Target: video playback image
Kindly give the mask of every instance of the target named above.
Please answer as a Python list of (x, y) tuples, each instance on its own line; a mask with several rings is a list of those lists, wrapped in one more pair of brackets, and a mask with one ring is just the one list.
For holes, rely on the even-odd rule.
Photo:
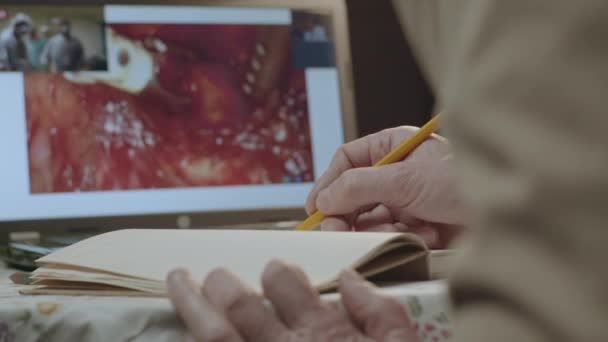
[(73, 7), (41, 6), (0, 6), (0, 71), (44, 72), (59, 73), (69, 71), (102, 71), (107, 70), (103, 8), (90, 6)]
[(275, 25), (112, 24), (105, 27), (105, 34), (108, 45), (108, 72), (79, 73), (71, 78), (57, 73), (25, 73), (25, 87), (30, 183), (30, 192), (35, 194), (127, 190), (190, 188), (197, 187), (310, 182), (314, 179), (305, 70), (294, 65), (292, 55), (292, 26)]

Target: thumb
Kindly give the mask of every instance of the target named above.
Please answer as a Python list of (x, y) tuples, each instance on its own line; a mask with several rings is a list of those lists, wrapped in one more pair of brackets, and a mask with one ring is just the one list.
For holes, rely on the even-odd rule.
[(366, 206), (381, 204), (387, 207), (405, 207), (417, 197), (424, 186), (423, 181), (418, 172), (406, 163), (398, 163), (386, 166), (351, 169), (345, 172), (318, 195), (316, 207), (326, 215), (346, 215), (357, 211)]
[(404, 309), (397, 301), (380, 295), (371, 284), (366, 281), (353, 271), (344, 271), (340, 277), (340, 292), (342, 296), (342, 300), (345, 308), (351, 318), (366, 335), (375, 341), (383, 341), (390, 342), (395, 341), (415, 342), (419, 341), (416, 331), (412, 328), (410, 322)]

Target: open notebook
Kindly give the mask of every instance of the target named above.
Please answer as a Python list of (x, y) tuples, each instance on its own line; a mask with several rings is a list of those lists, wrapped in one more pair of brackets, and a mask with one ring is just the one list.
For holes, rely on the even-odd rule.
[(353, 268), (369, 279), (381, 285), (429, 279), (428, 250), (419, 238), (410, 234), (388, 233), (360, 233), (354, 234), (322, 232), (204, 230), (122, 230), (101, 235), (85, 240), (37, 260), (41, 267), (32, 273), (33, 286), (22, 289), (22, 294), (111, 295), (166, 296), (165, 278), (169, 271), (178, 267), (186, 268), (202, 279), (212, 270), (222, 266), (229, 269), (255, 289), (260, 290), (260, 278), (266, 264), (271, 260), (277, 258), (299, 265), (306, 273), (315, 287), (322, 292), (331, 292), (337, 288), (336, 278), (343, 269)]

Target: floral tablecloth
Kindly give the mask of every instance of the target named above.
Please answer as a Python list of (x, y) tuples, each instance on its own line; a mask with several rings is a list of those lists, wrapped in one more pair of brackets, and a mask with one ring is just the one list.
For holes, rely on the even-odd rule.
[[(153, 298), (95, 297), (20, 296), (17, 287), (11, 284), (7, 272), (0, 272), (0, 342), (69, 341), (85, 342), (90, 341), (167, 341), (173, 342), (182, 340), (184, 331), (182, 326), (176, 318), (167, 299)], [(448, 314), (447, 288), (443, 282), (417, 283), (386, 289), (387, 293), (398, 298), (407, 309), (424, 342), (442, 342), (450, 340), (450, 322)], [(329, 301), (337, 300), (337, 296), (328, 295), (325, 299)]]

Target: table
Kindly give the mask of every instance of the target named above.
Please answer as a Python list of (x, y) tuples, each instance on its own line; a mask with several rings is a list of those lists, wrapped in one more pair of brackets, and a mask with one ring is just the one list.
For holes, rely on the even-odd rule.
[[(172, 342), (183, 340), (184, 329), (173, 312), (169, 300), (161, 298), (92, 297), (38, 296), (20, 296), (16, 286), (9, 281), (10, 270), (0, 269), (0, 342), (67, 341), (108, 341), (117, 342), (121, 341)], [(417, 283), (386, 289), (386, 293), (399, 299), (406, 308), (424, 342), (440, 342), (449, 341), (451, 335), (446, 284), (442, 280), (433, 282)], [(338, 300), (338, 295), (328, 295), (323, 298), (328, 301)]]

